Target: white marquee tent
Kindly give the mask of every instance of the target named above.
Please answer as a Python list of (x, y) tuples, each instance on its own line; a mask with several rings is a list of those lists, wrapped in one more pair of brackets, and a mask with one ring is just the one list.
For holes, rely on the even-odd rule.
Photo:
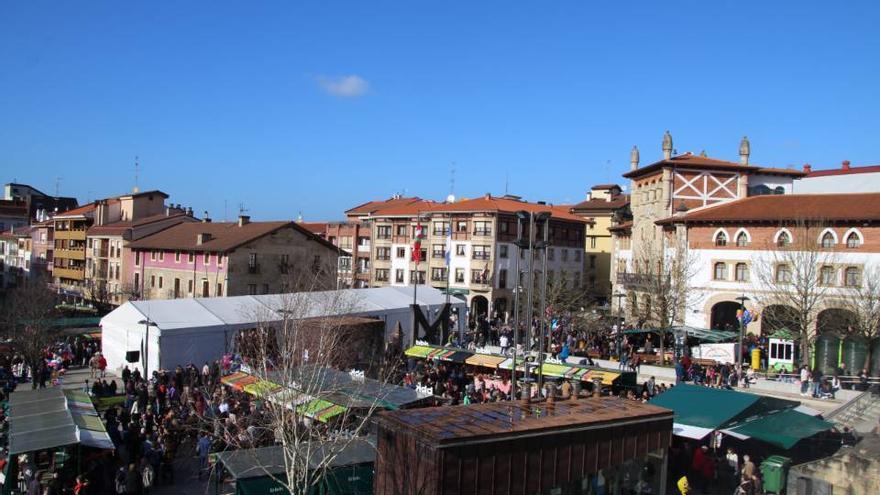
[[(288, 311), (296, 318), (331, 316), (362, 316), (379, 318), (385, 322), (385, 340), (389, 339), (399, 323), (405, 342), (412, 340), (412, 314), (409, 307), (413, 302), (412, 289), (403, 287), (384, 287), (367, 289), (346, 289), (337, 291), (209, 298), (194, 298), (127, 302), (101, 319), (102, 335), (102, 349), (111, 370), (119, 370), (126, 364), (126, 352), (139, 350), (141, 357), (138, 363), (131, 363), (129, 367), (141, 369), (142, 356), (147, 355), (149, 371), (172, 368), (190, 363), (200, 365), (206, 361), (212, 361), (229, 351), (236, 331), (254, 327), (257, 322), (281, 321), (283, 312)], [(434, 320), (446, 301), (446, 295), (435, 288), (420, 286), (417, 293), (418, 303), (430, 321)], [(459, 333), (463, 330), (466, 302), (452, 296), (449, 301), (458, 312)]]

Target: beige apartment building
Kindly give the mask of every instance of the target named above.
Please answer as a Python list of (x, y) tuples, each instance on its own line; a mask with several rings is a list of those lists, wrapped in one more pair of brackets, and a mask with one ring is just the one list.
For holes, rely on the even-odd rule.
[[(479, 198), (445, 202), (418, 200), (377, 208), (367, 216), (372, 226), (372, 287), (393, 286), (429, 285), (466, 299), (469, 305), (471, 317), (486, 315), (508, 318), (512, 310), (514, 291), (517, 286), (516, 259), (520, 257), (520, 272), (528, 271), (529, 258), (516, 247), (517, 228), (516, 211), (550, 212), (550, 247), (548, 251), (548, 278), (563, 278), (575, 288), (583, 288), (584, 238), (586, 220), (569, 212), (567, 207), (557, 207), (542, 203), (529, 203), (515, 196), (494, 197), (488, 194)], [(413, 261), (412, 250), (415, 228), (422, 226), (425, 237), (421, 245), (420, 262), (417, 266)]]

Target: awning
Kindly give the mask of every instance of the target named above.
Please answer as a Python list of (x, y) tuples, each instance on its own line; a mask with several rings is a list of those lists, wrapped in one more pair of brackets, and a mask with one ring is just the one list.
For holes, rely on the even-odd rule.
[(307, 417), (315, 419), (321, 422), (327, 422), (329, 419), (345, 412), (346, 408), (321, 399), (314, 399), (308, 403), (298, 406), (297, 411)]
[(728, 429), (734, 433), (763, 441), (770, 444), (787, 450), (791, 448), (801, 440), (831, 429), (834, 425), (828, 422), (791, 409), (788, 409), (754, 419)]
[(9, 443), (10, 455), (77, 444), (104, 449), (113, 449), (114, 447), (87, 394), (77, 389), (65, 390), (58, 388), (50, 388), (30, 391), (24, 390), (13, 393), (10, 397)]
[(252, 384), (257, 382), (258, 378), (243, 372), (237, 372), (230, 375), (225, 376), (221, 378), (221, 383), (239, 390), (243, 390), (246, 385)]
[(430, 353), (435, 350), (434, 348), (427, 346), (416, 345), (409, 348), (404, 352), (406, 356), (411, 357), (420, 358), (424, 358)]
[(697, 440), (701, 440), (714, 431), (710, 428), (704, 428), (677, 423), (673, 423), (673, 435)]
[(485, 367), (494, 369), (498, 368), (501, 363), (508, 359), (506, 356), (502, 356), (482, 354), (474, 354), (466, 359), (465, 363), (469, 365)]
[(580, 378), (584, 381), (592, 381), (596, 379), (600, 379), (603, 385), (612, 385), (616, 379), (620, 377), (622, 373), (618, 373), (609, 371), (590, 370)]
[(255, 382), (246, 384), (242, 387), (244, 392), (257, 397), (262, 397), (276, 392), (282, 389), (281, 386), (269, 381), (263, 380), (258, 380)]
[(651, 404), (673, 410), (675, 414), (675, 423), (714, 430), (726, 425), (730, 421), (758, 402), (761, 396), (739, 392), (684, 384), (680, 384), (651, 399)]

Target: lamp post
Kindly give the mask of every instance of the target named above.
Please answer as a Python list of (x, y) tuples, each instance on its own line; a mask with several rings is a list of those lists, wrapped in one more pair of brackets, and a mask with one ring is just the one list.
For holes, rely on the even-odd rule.
[(551, 214), (548, 210), (535, 214), (535, 226), (543, 224), (543, 239), (535, 244), (535, 249), (542, 250), (542, 263), (541, 298), (539, 314), (540, 322), (538, 326), (539, 338), (539, 351), (538, 386), (539, 393), (543, 388), (543, 364), (545, 356), (545, 350), (547, 325), (546, 304), (547, 274), (547, 249), (549, 245), (549, 227)]
[(144, 377), (147, 381), (149, 378), (149, 368), (148, 370), (149, 363), (148, 359), (149, 347), (149, 327), (158, 327), (158, 323), (152, 321), (149, 317), (139, 321), (138, 324), (145, 325), (145, 333), (143, 359), (142, 365)]
[(523, 229), (522, 222), (528, 218), (528, 213), (521, 211), (516, 213), (517, 219), (517, 237), (515, 243), (517, 247), (516, 260), (516, 274), (514, 294), (513, 321), (514, 330), (513, 341), (513, 358), (511, 370), (511, 399), (516, 401), (516, 369), (520, 336), (520, 332), (519, 328), (520, 322), (520, 309), (519, 304), (521, 289), (521, 265), (522, 251), (527, 244), (522, 240)]
[(751, 300), (744, 295), (740, 296), (735, 299), (740, 302), (740, 317), (738, 318), (739, 322), (739, 345), (738, 362), (739, 372), (742, 376), (743, 370), (743, 348), (744, 326), (744, 318), (743, 318), (745, 306), (744, 307), (745, 302)]
[(626, 294), (619, 292), (613, 295), (617, 299), (618, 311), (618, 325), (616, 339), (616, 351), (619, 362), (621, 358), (621, 338), (623, 329), (622, 326), (622, 299), (626, 297)]

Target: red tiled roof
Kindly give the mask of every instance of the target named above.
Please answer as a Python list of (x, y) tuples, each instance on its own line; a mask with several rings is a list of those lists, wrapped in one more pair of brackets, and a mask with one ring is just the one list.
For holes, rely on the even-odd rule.
[(367, 202), (345, 211), (346, 215), (357, 215), (370, 214), (384, 208), (404, 205), (416, 202), (422, 201), (421, 198), (415, 197), (397, 197), (384, 200)]
[(672, 217), (660, 220), (656, 224), (668, 224), (674, 221), (695, 222), (779, 222), (805, 220), (838, 221), (880, 221), (880, 193), (843, 193), (841, 194), (812, 194), (768, 195), (754, 196), (689, 211), (680, 217)]
[[(198, 251), (225, 252), (281, 229), (290, 227), (304, 234), (307, 238), (315, 241), (335, 251), (339, 250), (335, 246), (293, 222), (287, 221), (272, 221), (270, 222), (251, 222), (241, 226), (236, 222), (184, 222), (132, 242), (130, 247), (138, 249), (174, 249)], [(211, 239), (201, 244), (197, 244), (197, 236), (204, 233), (210, 234)]]
[(297, 222), (298, 225), (306, 229), (315, 234), (322, 235), (325, 233), (328, 225), (328, 223), (324, 222)]
[(592, 186), (591, 190), (606, 190), (615, 189), (613, 188), (621, 189), (620, 185), (614, 184), (600, 184), (598, 185)]
[(445, 203), (423, 200), (409, 204), (381, 209), (374, 215), (379, 216), (404, 216), (408, 215), (415, 216), (420, 214), (435, 213), (497, 212), (514, 213), (521, 210), (532, 212), (551, 211), (553, 218), (584, 223), (586, 219), (570, 213), (569, 207), (535, 203), (501, 197), (488, 196), (462, 200), (451, 203)]
[(609, 231), (613, 232), (620, 231), (624, 231), (631, 230), (633, 223), (632, 221), (628, 221), (608, 228)]
[(830, 176), (870, 173), (876, 173), (880, 172), (880, 165), (871, 165), (869, 166), (851, 167), (846, 169), (842, 168), (835, 169), (817, 170), (806, 174), (804, 178), (809, 178)]
[(94, 202), (75, 208), (59, 214), (52, 218), (64, 218), (71, 217), (84, 216), (95, 211), (96, 207), (97, 207), (95, 202)]
[(100, 226), (91, 226), (87, 231), (87, 235), (122, 235), (129, 229), (146, 225), (166, 219), (178, 218), (184, 220), (188, 218), (193, 222), (196, 220), (183, 213), (179, 213), (171, 215), (167, 215), (164, 213), (160, 213), (132, 221), (119, 221)]
[(674, 156), (669, 160), (662, 160), (622, 175), (626, 178), (636, 178), (656, 171), (666, 167), (680, 167), (703, 168), (717, 170), (742, 171), (749, 171), (758, 174), (786, 175), (794, 177), (801, 177), (805, 175), (803, 171), (790, 168), (786, 168), (764, 167), (756, 165), (743, 165), (739, 163), (686, 153), (686, 154)]
[(617, 195), (608, 200), (599, 198), (587, 200), (579, 203), (571, 207), (572, 211), (585, 210), (602, 210), (600, 211), (615, 210), (625, 206), (630, 203), (629, 195)]

